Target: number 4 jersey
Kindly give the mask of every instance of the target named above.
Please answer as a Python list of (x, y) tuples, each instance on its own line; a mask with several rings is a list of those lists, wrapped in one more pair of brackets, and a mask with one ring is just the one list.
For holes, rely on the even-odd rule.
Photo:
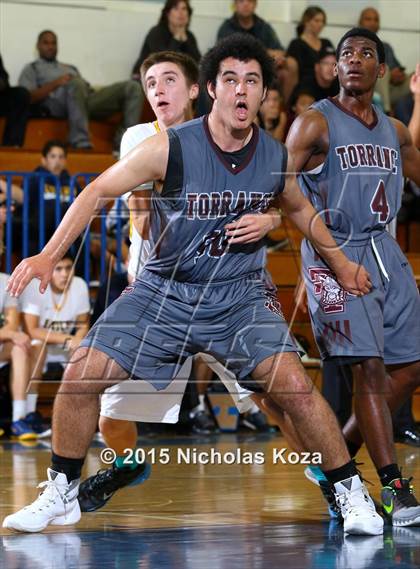
[(400, 207), (403, 182), (399, 141), (395, 127), (384, 113), (374, 106), (375, 120), (369, 125), (343, 107), (335, 99), (325, 99), (313, 105), (314, 109), (322, 113), (328, 122), (329, 138), (329, 151), (323, 165), (298, 177), (302, 189), (317, 210), (322, 212), (324, 221), (331, 230), (344, 235), (346, 239), (361, 234), (384, 228), (396, 215)]
[(342, 288), (331, 271), (307, 240), (302, 240), (302, 267), (307, 289), (308, 303), (314, 333), (322, 358), (334, 357), (383, 358), (386, 364), (401, 364), (417, 361), (420, 357), (420, 302), (415, 280), (410, 265), (393, 237), (385, 230), (385, 226), (395, 217), (400, 206), (402, 186), (401, 159), (397, 134), (392, 122), (375, 107), (376, 120), (369, 126), (332, 100), (324, 100), (313, 106), (328, 120), (330, 146), (324, 164), (317, 169), (299, 176), (301, 186), (316, 208), (323, 216), (333, 235), (351, 261), (362, 264), (369, 273), (372, 284), (370, 293), (362, 297), (351, 295)]

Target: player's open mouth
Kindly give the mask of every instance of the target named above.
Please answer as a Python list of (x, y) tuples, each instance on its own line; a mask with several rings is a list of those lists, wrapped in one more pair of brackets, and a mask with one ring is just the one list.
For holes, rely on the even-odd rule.
[(169, 104), (169, 103), (165, 101), (159, 101), (157, 106), (159, 107), (157, 108), (165, 108), (170, 105)]
[(247, 104), (243, 101), (237, 101), (235, 108), (237, 117), (241, 120), (245, 120), (247, 118), (248, 114), (248, 108)]

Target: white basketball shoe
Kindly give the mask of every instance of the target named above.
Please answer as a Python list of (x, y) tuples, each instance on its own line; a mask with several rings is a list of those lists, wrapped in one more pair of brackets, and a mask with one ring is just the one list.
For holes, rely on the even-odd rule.
[(80, 479), (74, 480), (70, 483), (67, 482), (67, 476), (63, 473), (59, 473), (49, 468), (47, 471), (48, 479), (37, 486), (43, 489), (35, 501), (17, 512), (6, 517), (3, 522), (3, 527), (14, 530), (24, 532), (39, 532), (45, 529), (49, 525), (69, 525), (77, 523), (80, 519), (81, 515), (79, 504), (77, 498)]
[(344, 523), (344, 532), (348, 534), (357, 535), (381, 535), (383, 532), (384, 523), (383, 519), (376, 511), (374, 503), (359, 476), (357, 475), (334, 484), (335, 494), (337, 504), (340, 508)]

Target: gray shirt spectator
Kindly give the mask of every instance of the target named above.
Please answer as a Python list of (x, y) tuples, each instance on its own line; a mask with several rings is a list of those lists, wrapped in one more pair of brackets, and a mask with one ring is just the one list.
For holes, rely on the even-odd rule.
[(262, 42), (267, 49), (278, 50), (284, 50), (284, 49), (276, 33), (270, 24), (255, 14), (253, 17), (254, 22), (251, 28), (246, 28), (242, 27), (240, 21), (235, 13), (231, 18), (227, 19), (221, 26), (218, 31), (217, 38), (219, 40), (233, 33), (242, 32), (250, 33), (251, 34)]
[(119, 128), (115, 137), (114, 144), (115, 148), (119, 147), (119, 143), (124, 130), (138, 122), (141, 109), (142, 92), (138, 83), (134, 81), (124, 81), (96, 90), (92, 89), (87, 81), (83, 79), (75, 66), (57, 61), (57, 36), (53, 31), (45, 30), (39, 34), (37, 44), (39, 59), (25, 66), (19, 78), (19, 84), (29, 90), (32, 104), (37, 105), (36, 111), (43, 115), (47, 115), (58, 118), (68, 118), (69, 124), (69, 141), (72, 146), (78, 148), (91, 148), (88, 126), (88, 118), (95, 118), (101, 119), (118, 111), (123, 111), (123, 123)]

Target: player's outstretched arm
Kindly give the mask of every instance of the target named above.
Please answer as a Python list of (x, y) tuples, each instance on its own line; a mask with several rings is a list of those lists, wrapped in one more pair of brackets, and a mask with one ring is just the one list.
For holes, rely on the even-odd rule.
[(367, 272), (364, 267), (348, 260), (331, 235), (320, 216), (302, 193), (296, 179), (293, 159), (289, 153), (288, 169), (284, 191), (278, 197), (278, 204), (303, 234), (308, 238), (325, 261), (329, 265), (336, 275), (337, 279), (344, 289), (353, 294), (361, 295), (369, 292), (372, 286)]
[(400, 149), (402, 161), (403, 175), (411, 180), (419, 186), (420, 184), (420, 152), (414, 145), (410, 131), (403, 123), (395, 119), (391, 119), (397, 131), (400, 144)]
[(96, 210), (100, 210), (106, 203), (120, 196), (138, 186), (152, 180), (160, 180), (164, 179), (166, 172), (169, 147), (167, 133), (160, 133), (144, 141), (121, 160), (107, 170), (85, 188), (70, 207), (54, 234), (40, 254), (22, 261), (16, 268), (9, 280), (8, 291), (14, 296), (19, 296), (33, 278), (38, 278), (41, 282), (39, 292), (43, 293), (51, 279), (53, 268), (88, 224)]

